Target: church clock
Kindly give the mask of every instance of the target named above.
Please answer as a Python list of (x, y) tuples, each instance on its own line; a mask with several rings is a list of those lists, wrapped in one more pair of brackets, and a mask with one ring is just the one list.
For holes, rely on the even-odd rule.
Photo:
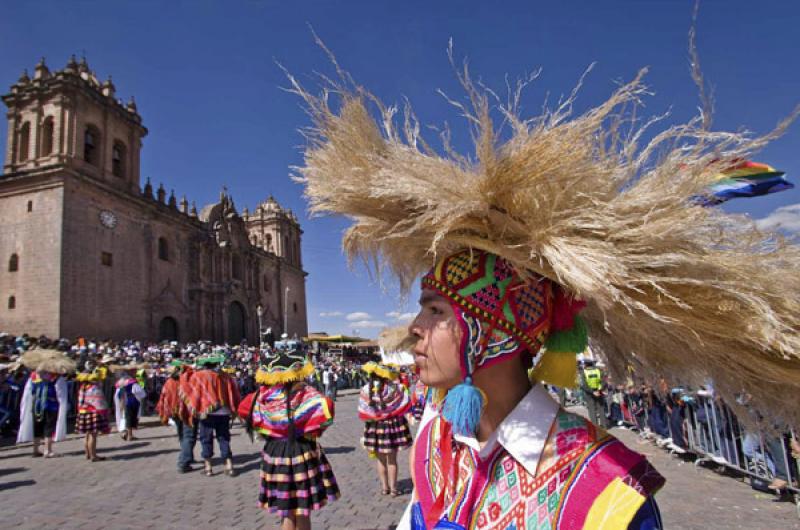
[(105, 227), (111, 229), (115, 228), (117, 224), (118, 220), (116, 215), (112, 212), (107, 210), (102, 210), (99, 214), (100, 223)]

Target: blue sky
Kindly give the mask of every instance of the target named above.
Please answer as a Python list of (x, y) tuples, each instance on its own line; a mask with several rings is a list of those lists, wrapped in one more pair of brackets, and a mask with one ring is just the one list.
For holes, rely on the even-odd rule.
[[(525, 108), (535, 114), (548, 94), (550, 101), (570, 91), (589, 63), (598, 62), (579, 96), (577, 112), (605, 100), (617, 81), (630, 79), (640, 67), (650, 66), (647, 82), (657, 94), (647, 101), (647, 113), (658, 114), (672, 108), (672, 120), (684, 121), (694, 114), (699, 101), (688, 67), (687, 34), (691, 21), (692, 1), (429, 1), (327, 1), (59, 2), (6, 3), (0, 25), (0, 86), (8, 88), (43, 55), (51, 69), (62, 69), (70, 54), (84, 54), (101, 80), (112, 74), (119, 98), (134, 96), (148, 131), (142, 154), (142, 175), (202, 205), (214, 200), (225, 183), (239, 206), (253, 207), (270, 194), (299, 214), (305, 231), (303, 243), (310, 329), (375, 336), (382, 324), (392, 324), (414, 310), (416, 294), (402, 304), (393, 290), (382, 291), (362, 268), (349, 269), (340, 250), (340, 233), (348, 224), (341, 218), (307, 219), (301, 187), (289, 180), (289, 167), (301, 162), (303, 140), (296, 129), (309, 124), (297, 98), (280, 89), (287, 84), (275, 60), (311, 84), (314, 71), (330, 72), (330, 66), (309, 32), (309, 23), (356, 79), (389, 103), (408, 97), (423, 123), (460, 125), (456, 115), (436, 92), (437, 87), (452, 95), (460, 95), (445, 52), (451, 36), (458, 56), (468, 56), (472, 70), (491, 86), (503, 89), (506, 73), (513, 78), (540, 67), (543, 73), (524, 98)], [(766, 132), (800, 101), (800, 48), (796, 37), (800, 21), (800, 3), (780, 1), (719, 0), (702, 2), (698, 26), (698, 47), (707, 81), (713, 86), (716, 103), (715, 128)], [(800, 189), (766, 197), (729, 203), (726, 209), (763, 219), (779, 208), (783, 222), (800, 224)], [(756, 158), (784, 170), (795, 183), (800, 173), (800, 124)], [(465, 136), (456, 134), (456, 145), (467, 149)]]

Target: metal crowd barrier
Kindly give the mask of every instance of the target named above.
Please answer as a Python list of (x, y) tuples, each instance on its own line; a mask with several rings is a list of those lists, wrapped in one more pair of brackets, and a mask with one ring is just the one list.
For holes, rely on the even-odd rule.
[(797, 433), (792, 431), (781, 435), (772, 435), (748, 430), (724, 403), (714, 399), (708, 392), (700, 391), (695, 393), (683, 393), (680, 400), (674, 397), (673, 416), (665, 410), (665, 403), (655, 396), (650, 403), (644, 395), (636, 399), (626, 392), (622, 408), (623, 421), (625, 425), (639, 431), (643, 436), (648, 432), (659, 438), (672, 437), (672, 444), (661, 444), (667, 449), (677, 453), (689, 453), (696, 456), (695, 465), (712, 462), (748, 477), (754, 489), (775, 493), (767, 487), (777, 476), (788, 484), (782, 489), (792, 494), (800, 516), (800, 460), (791, 455), (790, 440), (797, 440)]
[(800, 461), (793, 457), (788, 442), (797, 437), (793, 431), (783, 435), (767, 435), (762, 432), (751, 431), (744, 427), (728, 407), (705, 393), (701, 392), (694, 395), (692, 400), (687, 406), (685, 425), (689, 449), (700, 457), (695, 464), (711, 461), (753, 478), (755, 485), (759, 483), (763, 487), (777, 477), (787, 482), (786, 490), (791, 491), (800, 503)]

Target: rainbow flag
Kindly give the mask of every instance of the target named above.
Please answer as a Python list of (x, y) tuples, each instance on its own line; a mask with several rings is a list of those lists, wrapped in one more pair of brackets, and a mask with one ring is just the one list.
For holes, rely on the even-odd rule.
[(702, 197), (698, 198), (698, 202), (704, 206), (716, 205), (738, 197), (752, 197), (765, 195), (794, 188), (793, 184), (784, 178), (785, 173), (765, 164), (749, 161), (744, 161), (735, 165), (719, 174), (715, 183), (709, 186), (707, 194)]

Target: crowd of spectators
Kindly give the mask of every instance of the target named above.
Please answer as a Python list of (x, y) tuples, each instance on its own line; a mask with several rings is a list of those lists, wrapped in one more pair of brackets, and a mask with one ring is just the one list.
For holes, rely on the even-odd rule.
[[(653, 383), (628, 381), (619, 383), (601, 371), (601, 384), (592, 384), (591, 378), (598, 369), (590, 363), (580, 369), (578, 390), (561, 392), (562, 403), (585, 405), (592, 422), (605, 428), (615, 427), (636, 430), (643, 440), (647, 440), (682, 458), (700, 459), (750, 477), (753, 487), (767, 491), (784, 491), (788, 488), (800, 489), (800, 444), (794, 432), (776, 433), (772, 430), (746, 427), (753, 422), (741, 422), (731, 408), (715, 394), (712, 381), (697, 389), (671, 386), (664, 377)], [(746, 396), (741, 396), (737, 405), (746, 405)]]
[[(199, 356), (214, 352), (224, 354), (227, 359), (223, 368), (235, 379), (242, 396), (256, 390), (255, 375), (259, 365), (259, 348), (243, 342), (237, 345), (221, 344), (216, 345), (206, 341), (183, 343), (172, 341), (153, 343), (129, 340), (123, 342), (82, 338), (72, 341), (65, 339), (51, 339), (45, 336), (33, 337), (26, 334), (18, 336), (0, 332), (0, 436), (12, 437), (17, 429), (21, 394), (30, 372), (20, 363), (21, 356), (28, 350), (35, 347), (56, 349), (75, 360), (80, 370), (88, 360), (102, 361), (106, 364), (144, 363), (148, 366), (140, 375), (147, 398), (144, 404), (144, 414), (151, 414), (166, 380), (168, 363), (178, 359), (191, 364)], [(373, 352), (349, 347), (328, 348), (319, 346), (309, 353), (316, 368), (308, 382), (335, 400), (338, 390), (359, 388), (366, 382), (359, 369), (363, 363), (376, 358)], [(72, 406), (70, 417), (74, 416), (77, 386), (70, 377), (68, 387)], [(113, 378), (108, 378), (104, 389), (107, 399), (113, 399)]]

